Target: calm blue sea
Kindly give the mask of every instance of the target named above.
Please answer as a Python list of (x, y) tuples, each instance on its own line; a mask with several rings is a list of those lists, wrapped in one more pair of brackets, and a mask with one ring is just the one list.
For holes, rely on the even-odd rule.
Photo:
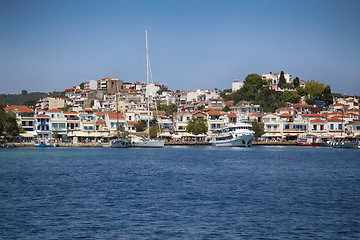
[(360, 239), (360, 150), (301, 147), (262, 147), (240, 148), (190, 147), (166, 147), (162, 149), (113, 149), (91, 148), (46, 148), (42, 149), (26, 148), (0, 149), (0, 239)]

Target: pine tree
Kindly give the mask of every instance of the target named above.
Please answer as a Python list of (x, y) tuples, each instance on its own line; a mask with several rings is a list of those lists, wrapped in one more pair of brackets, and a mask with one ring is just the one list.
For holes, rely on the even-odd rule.
[(281, 71), (279, 80), (278, 85), (279, 88), (283, 88), (282, 87), (286, 82), (284, 75), (284, 73), (285, 72)]

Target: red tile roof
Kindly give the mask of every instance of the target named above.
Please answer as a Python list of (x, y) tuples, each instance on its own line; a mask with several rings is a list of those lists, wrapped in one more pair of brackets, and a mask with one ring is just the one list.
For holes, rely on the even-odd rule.
[(298, 104), (293, 104), (293, 107), (296, 108), (304, 107), (309, 108), (315, 108), (312, 106), (307, 104), (297, 103)]
[(327, 120), (329, 122), (342, 122), (342, 119), (341, 119), (337, 117), (332, 117)]
[(54, 109), (50, 109), (46, 112), (61, 112), (61, 110), (56, 108), (52, 108)]
[(117, 119), (118, 116), (118, 119), (124, 119), (125, 118), (123, 113), (117, 113), (119, 114), (115, 113), (108, 113), (109, 118), (112, 119)]
[(37, 115), (37, 118), (41, 117), (39, 118), (45, 118), (43, 117), (48, 118), (49, 118), (49, 116), (44, 114), (41, 114)]
[(294, 115), (288, 113), (284, 113), (279, 115), (281, 117), (286, 117), (284, 118), (289, 117), (294, 117)]
[(321, 117), (321, 115), (319, 114), (301, 114), (301, 116), (306, 117)]
[(8, 111), (16, 112), (27, 113), (32, 113), (35, 111), (25, 106), (21, 105), (11, 105), (9, 106), (8, 106), (3, 110)]
[(137, 124), (138, 123), (134, 121), (131, 121), (127, 122), (128, 127), (129, 126), (133, 126)]
[(209, 115), (216, 116), (221, 115), (220, 112), (214, 109), (211, 109), (208, 113)]
[(309, 122), (314, 123), (325, 123), (327, 122), (318, 118), (312, 120)]

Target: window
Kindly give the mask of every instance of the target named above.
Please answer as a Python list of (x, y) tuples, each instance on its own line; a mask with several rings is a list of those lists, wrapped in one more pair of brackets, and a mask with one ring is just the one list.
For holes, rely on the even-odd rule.
[(314, 126), (313, 130), (317, 130), (317, 125), (314, 125)]
[(211, 128), (214, 129), (216, 128), (216, 124), (211, 124)]
[(338, 127), (339, 130), (342, 130), (342, 124), (339, 124)]
[(360, 126), (356, 126), (356, 130), (359, 131), (360, 131)]
[(271, 125), (267, 125), (267, 130), (270, 131), (271, 131)]
[(330, 124), (330, 130), (334, 130), (334, 124)]
[(217, 124), (217, 128), (220, 128), (222, 126), (219, 124)]
[(277, 127), (279, 126), (275, 125), (273, 127), (275, 132), (276, 130), (277, 132)]
[(51, 114), (51, 118), (54, 118), (54, 114)]
[(285, 125), (285, 129), (290, 129), (290, 125)]

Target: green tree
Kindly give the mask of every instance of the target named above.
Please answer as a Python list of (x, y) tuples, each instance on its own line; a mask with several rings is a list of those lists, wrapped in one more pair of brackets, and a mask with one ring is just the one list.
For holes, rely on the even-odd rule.
[(175, 111), (176, 113), (177, 111), (177, 105), (173, 103), (169, 104), (169, 105), (157, 103), (157, 109), (160, 111), (165, 111), (167, 116), (173, 117), (172, 116)]
[(27, 95), (29, 93), (25, 90), (22, 90), (21, 94), (23, 95)]
[(284, 75), (284, 73), (285, 72), (281, 71), (279, 79), (278, 86), (279, 88), (283, 88), (283, 86), (286, 82)]
[(264, 124), (261, 120), (261, 122), (259, 122), (255, 120), (252, 123), (252, 128), (255, 133), (255, 135), (254, 133), (255, 137), (261, 137), (264, 133)]
[(294, 81), (293, 79), (293, 84), (294, 88), (295, 88), (299, 87), (300, 83), (299, 77), (295, 77)]
[(298, 103), (301, 97), (297, 92), (291, 91), (286, 91), (288, 92), (284, 92), (282, 97), (285, 102)]
[(298, 86), (297, 88), (296, 86), (296, 90), (299, 96), (305, 96), (306, 94), (305, 89), (302, 87)]
[(321, 100), (323, 100), (324, 101), (326, 106), (330, 106), (329, 105), (333, 104), (333, 99), (331, 91), (331, 87), (328, 85), (326, 85), (323, 90), (322, 92), (322, 96)]
[(35, 108), (37, 103), (37, 100), (32, 98), (30, 99), (28, 99), (23, 102), (23, 106), (24, 105), (31, 108)]
[(228, 112), (232, 110), (231, 109), (227, 104), (223, 109), (224, 112)]
[(162, 132), (162, 129), (157, 125), (153, 125), (155, 126), (150, 126), (149, 131), (150, 138), (155, 138), (159, 135), (157, 134)]
[(4, 109), (6, 104), (0, 103), (0, 135), (2, 136), (9, 137), (13, 137), (19, 135), (19, 127), (16, 120), (15, 114), (11, 112), (6, 112)]
[(201, 110), (205, 108), (205, 105), (201, 105), (197, 107), (197, 110)]
[(84, 89), (84, 82), (83, 82), (79, 85), (80, 87), (80, 89)]
[(146, 126), (146, 122), (144, 120), (140, 120), (135, 126), (136, 132), (143, 132), (145, 130)]
[(124, 126), (120, 124), (117, 129), (118, 133), (119, 131), (119, 136), (122, 137), (127, 137), (129, 135), (128, 130), (127, 132)]
[(311, 98), (316, 99), (321, 99), (323, 90), (324, 90), (324, 84), (317, 81), (311, 80), (312, 81), (307, 81), (305, 85), (305, 90), (306, 94), (310, 95)]
[(207, 122), (206, 119), (202, 118), (192, 118), (188, 123), (186, 127), (186, 131), (193, 134), (198, 135), (198, 134), (207, 133), (208, 129), (206, 122)]

